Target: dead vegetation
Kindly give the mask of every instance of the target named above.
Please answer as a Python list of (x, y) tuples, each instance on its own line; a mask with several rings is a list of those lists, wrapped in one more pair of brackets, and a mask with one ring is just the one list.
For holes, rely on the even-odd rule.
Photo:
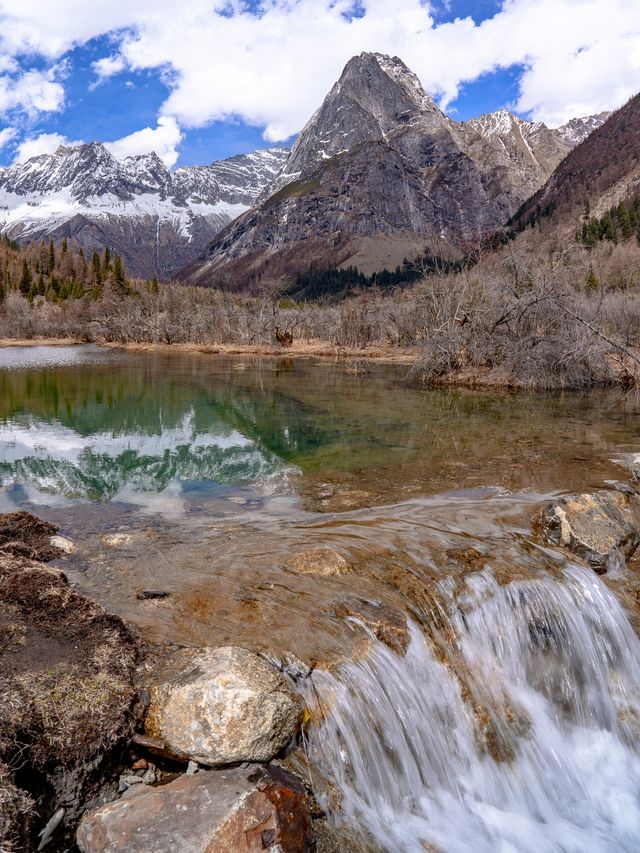
[(153, 287), (137, 284), (133, 296), (106, 286), (99, 300), (86, 297), (57, 303), (41, 300), (30, 302), (16, 291), (9, 293), (0, 309), (0, 338), (60, 337), (78, 340), (132, 344), (258, 347), (277, 347), (290, 352), (306, 342), (326, 342), (327, 348), (413, 350), (416, 372), (427, 382), (496, 385), (536, 389), (587, 388), (596, 385), (621, 385), (624, 389), (637, 384), (640, 365), (640, 248), (634, 240), (622, 245), (602, 245), (589, 250), (574, 243), (569, 249), (548, 247), (542, 260), (532, 232), (456, 273), (434, 270), (417, 284), (393, 290), (367, 289), (343, 299), (297, 302), (280, 296), (274, 283), (262, 295), (244, 296), (223, 291), (169, 285)]

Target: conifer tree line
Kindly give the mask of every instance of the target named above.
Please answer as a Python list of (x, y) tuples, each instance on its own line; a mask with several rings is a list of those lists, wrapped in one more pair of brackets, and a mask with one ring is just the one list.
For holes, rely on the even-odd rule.
[(107, 288), (122, 295), (127, 295), (132, 292), (121, 257), (106, 247), (101, 253), (95, 252), (88, 259), (82, 250), (72, 251), (65, 237), (57, 247), (52, 240), (37, 242), (22, 247), (5, 235), (0, 240), (0, 302), (4, 301), (10, 292), (16, 291), (33, 303), (39, 301), (58, 303), (85, 297), (99, 301)]
[(591, 217), (589, 203), (585, 202), (584, 221), (581, 229), (577, 234), (577, 240), (588, 248), (593, 248), (601, 241), (606, 240), (616, 244), (627, 240), (635, 236), (640, 245), (640, 194), (627, 201), (622, 201), (616, 206), (612, 206), (602, 217)]

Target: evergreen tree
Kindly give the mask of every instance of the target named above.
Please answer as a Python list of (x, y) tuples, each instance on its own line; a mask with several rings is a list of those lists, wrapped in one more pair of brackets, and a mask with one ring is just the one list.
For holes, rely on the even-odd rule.
[(592, 292), (596, 290), (600, 287), (600, 282), (592, 266), (590, 265), (587, 277), (585, 283), (586, 290), (589, 292)]
[(19, 283), (19, 290), (24, 295), (28, 295), (32, 284), (32, 275), (27, 263), (26, 259), (23, 259), (22, 268)]
[(128, 291), (126, 279), (121, 257), (116, 254), (113, 264), (113, 281), (116, 289), (123, 293)]
[(109, 247), (105, 246), (103, 254), (103, 272), (105, 278), (111, 270), (111, 259)]
[(53, 240), (50, 240), (49, 246), (48, 267), (49, 272), (53, 272), (55, 268), (56, 261), (55, 250)]
[(94, 285), (99, 286), (103, 283), (103, 275), (101, 263), (100, 258), (97, 252), (94, 252), (92, 258), (92, 263), (93, 279)]
[(63, 257), (67, 255), (68, 249), (68, 244), (67, 239), (65, 236), (62, 241), (61, 248), (61, 253)]

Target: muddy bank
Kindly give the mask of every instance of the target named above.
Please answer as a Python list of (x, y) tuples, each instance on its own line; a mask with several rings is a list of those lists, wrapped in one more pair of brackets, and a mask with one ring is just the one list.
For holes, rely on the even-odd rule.
[(620, 387), (627, 391), (636, 386), (635, 372), (626, 366), (614, 380), (609, 376), (595, 377), (591, 383), (566, 381), (558, 383), (547, 376), (542, 380), (522, 378), (502, 367), (468, 365), (437, 375), (433, 374), (422, 350), (418, 347), (399, 347), (377, 342), (363, 347), (342, 346), (327, 340), (295, 340), (286, 346), (276, 343), (268, 344), (188, 343), (132, 342), (57, 338), (9, 339), (0, 339), (0, 347), (75, 346), (90, 343), (106, 348), (130, 352), (240, 356), (255, 356), (267, 359), (307, 359), (406, 366), (411, 370), (414, 381), (433, 388), (463, 388), (481, 390), (536, 391), (553, 390), (557, 391), (584, 390), (612, 387)]
[(24, 512), (0, 516), (0, 813), (0, 850), (36, 850), (42, 840), (40, 833), (48, 823), (57, 843), (48, 849), (64, 849), (64, 843), (72, 844), (76, 824), (85, 808), (97, 799), (116, 770), (138, 715), (133, 677), (141, 646), (133, 633), (118, 617), (107, 614), (100, 606), (71, 588), (63, 572), (42, 562), (61, 557), (64, 552), (50, 543), (56, 532), (56, 527)]

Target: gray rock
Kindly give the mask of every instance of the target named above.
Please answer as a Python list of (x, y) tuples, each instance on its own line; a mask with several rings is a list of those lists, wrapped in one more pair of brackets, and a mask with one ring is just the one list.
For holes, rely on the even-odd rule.
[(146, 733), (165, 742), (166, 753), (183, 760), (191, 759), (203, 765), (216, 766), (237, 762), (269, 760), (282, 750), (296, 732), (303, 709), (302, 699), (293, 691), (287, 678), (259, 655), (239, 647), (222, 647), (213, 649), (181, 649), (175, 653), (151, 690), (151, 701), (146, 718)]
[(592, 494), (570, 495), (544, 504), (535, 512), (532, 520), (533, 526), (547, 542), (564, 547), (586, 561), (599, 573), (605, 572), (613, 557), (629, 559), (640, 545), (638, 501), (630, 495), (616, 491), (600, 491)]
[(304, 789), (299, 782), (278, 768), (250, 767), (203, 772), (193, 776), (184, 775), (166, 785), (153, 788), (138, 786), (128, 791), (122, 798), (84, 815), (77, 832), (77, 844), (82, 853), (105, 853), (109, 851), (127, 851), (133, 853), (249, 853), (266, 849), (300, 853), (312, 850), (310, 811)]

